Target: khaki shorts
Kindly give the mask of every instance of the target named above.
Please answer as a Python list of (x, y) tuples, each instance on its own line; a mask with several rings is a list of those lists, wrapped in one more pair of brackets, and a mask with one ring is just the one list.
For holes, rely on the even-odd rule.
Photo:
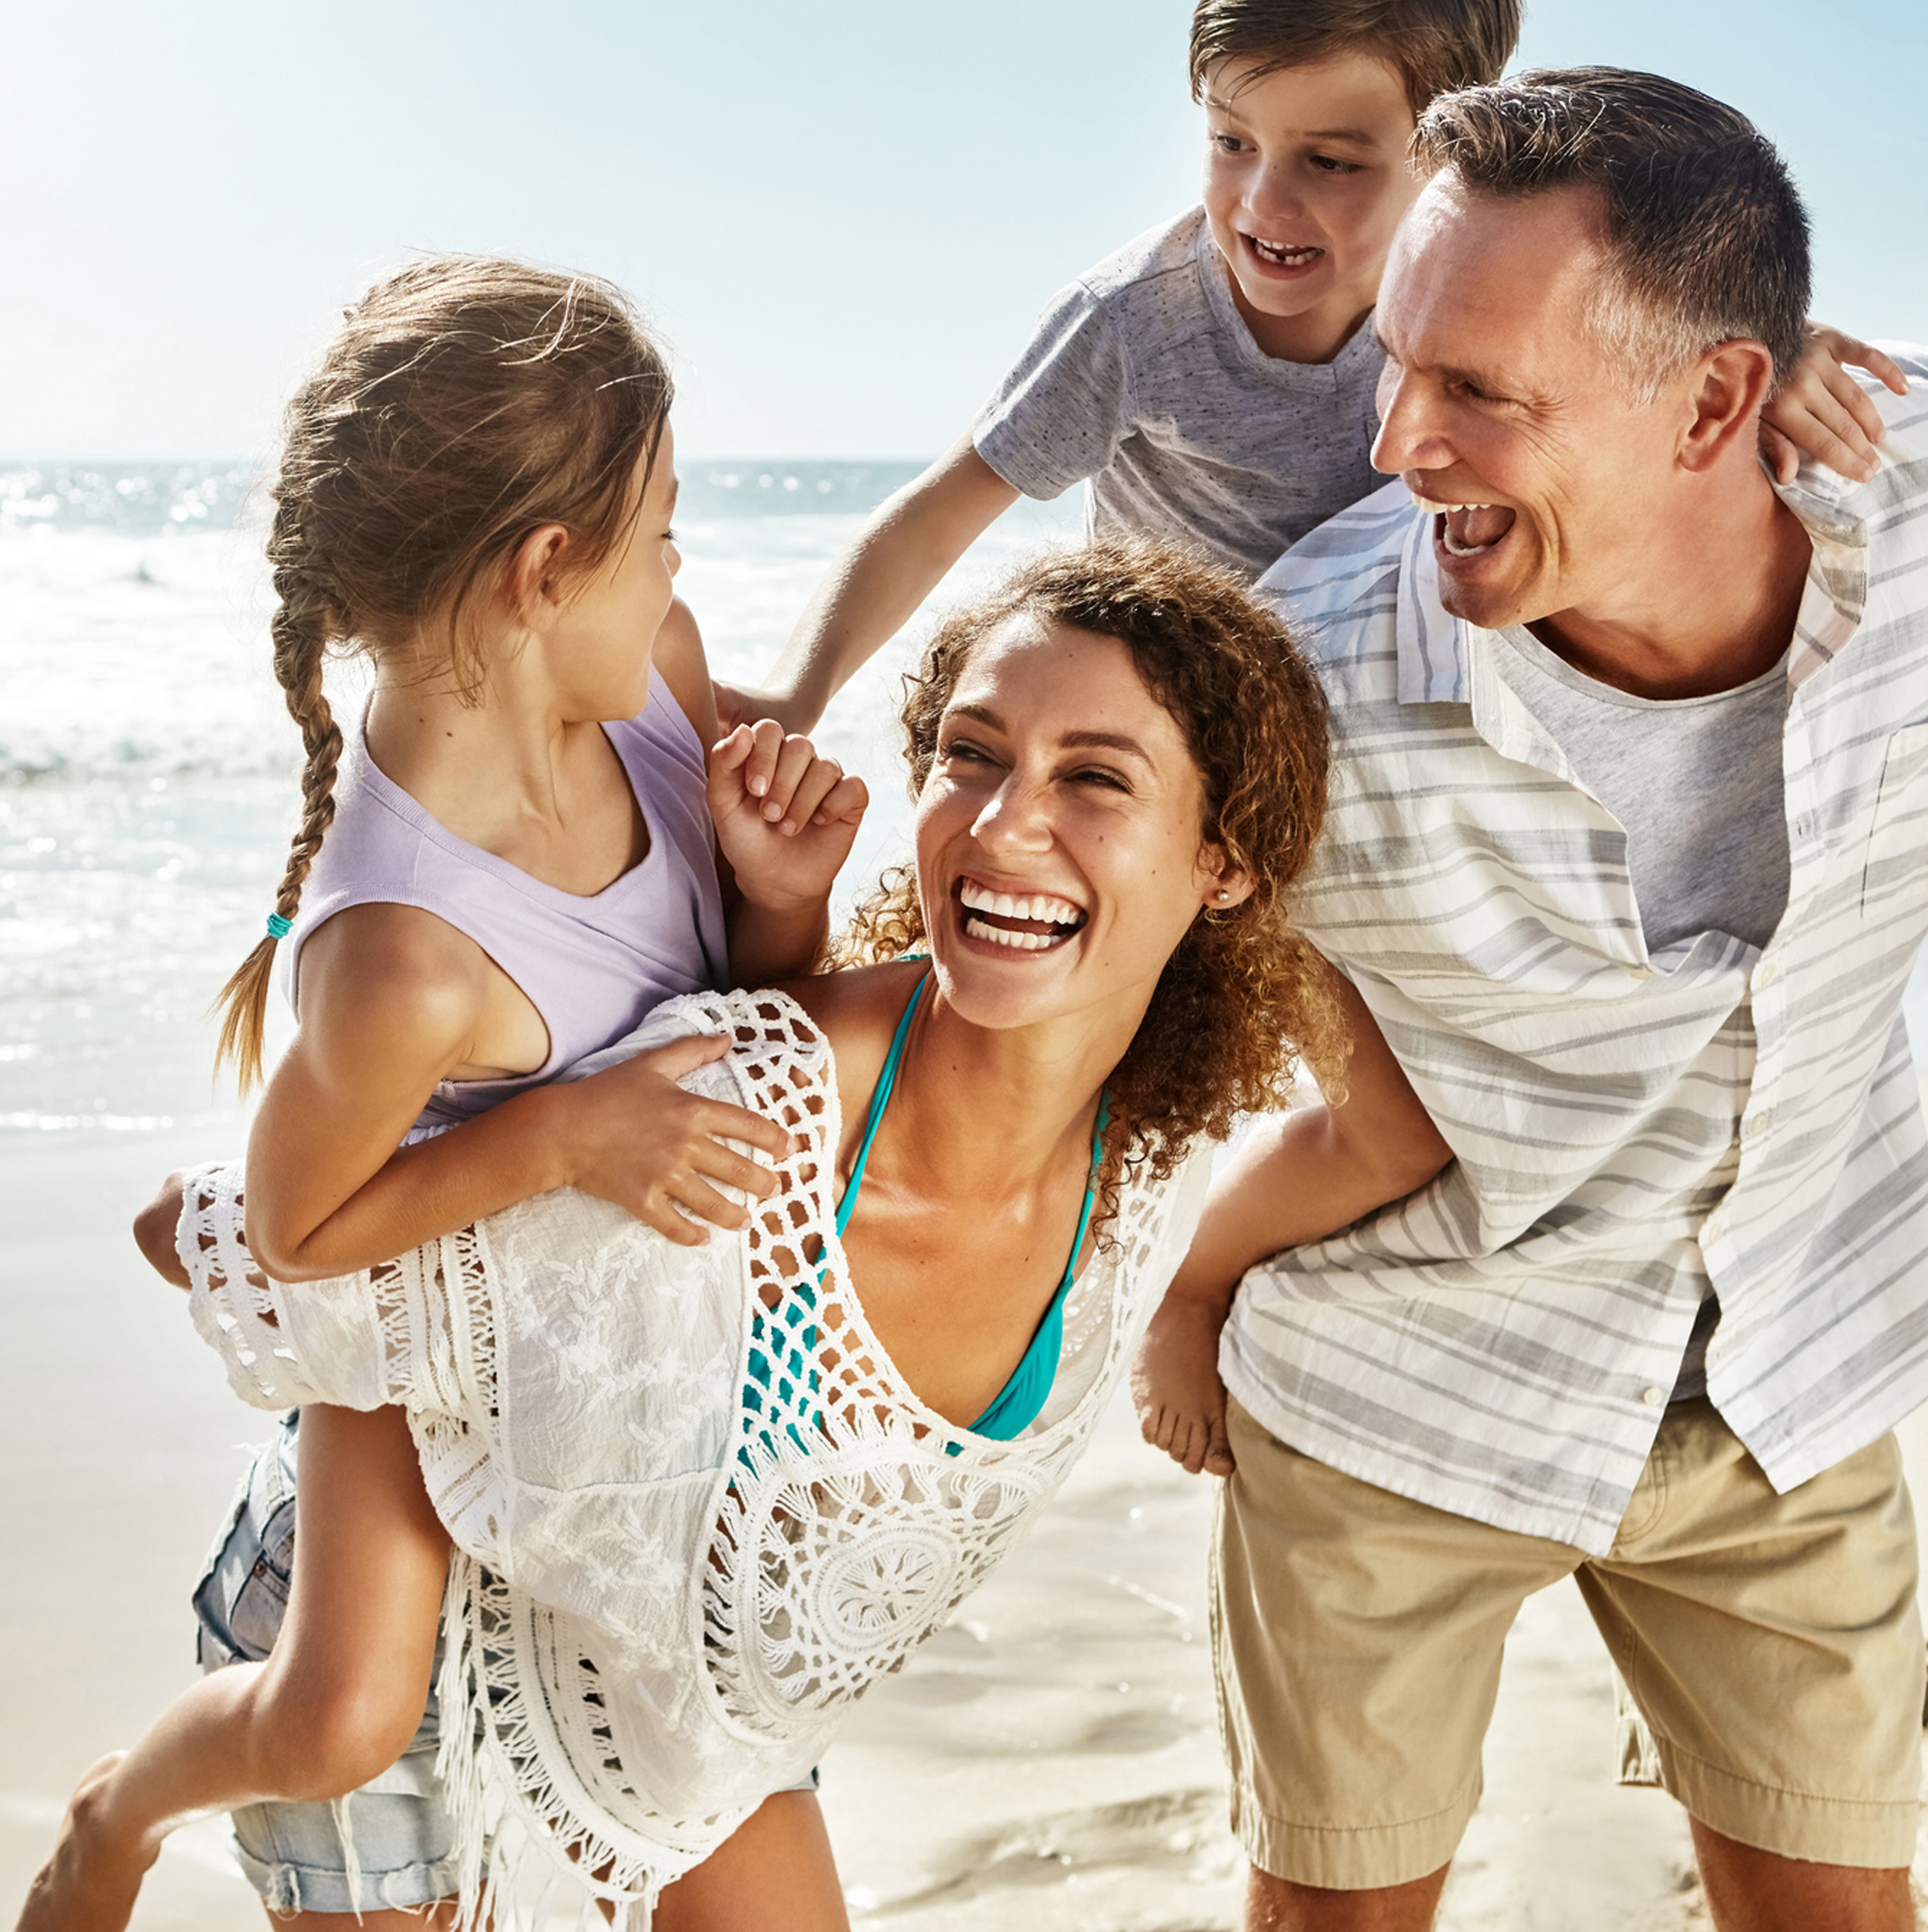
[(1481, 1744), (1494, 1708), (1505, 1637), (1525, 1596), (1573, 1574), (1633, 1701), (1651, 1727), (1660, 1780), (1699, 1821), (1740, 1842), (1805, 1861), (1872, 1867), (1906, 1867), (1914, 1855), (1924, 1671), (1913, 1516), (1892, 1435), (1780, 1497), (1710, 1405), (1702, 1399), (1669, 1408), (1609, 1556), (1595, 1560), (1573, 1546), (1491, 1527), (1355, 1480), (1285, 1445), (1232, 1400), (1227, 1422), (1238, 1471), (1222, 1490), (1214, 1553), (1212, 1619), (1223, 1734), (1232, 1776), (1234, 1827), (1254, 1865), (1305, 1886), (1361, 1891), (1414, 1881), (1450, 1862), (1479, 1797)]

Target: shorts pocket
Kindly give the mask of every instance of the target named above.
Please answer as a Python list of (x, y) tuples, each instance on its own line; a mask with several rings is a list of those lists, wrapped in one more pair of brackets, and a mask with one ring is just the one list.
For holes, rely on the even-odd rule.
[(295, 1522), (295, 1417), (288, 1418), (277, 1438), (259, 1450), (244, 1477), (224, 1534), (217, 1541), (192, 1599), (199, 1627), (197, 1654), (204, 1671), (241, 1661), (259, 1662), (270, 1654), (286, 1614), (291, 1578)]

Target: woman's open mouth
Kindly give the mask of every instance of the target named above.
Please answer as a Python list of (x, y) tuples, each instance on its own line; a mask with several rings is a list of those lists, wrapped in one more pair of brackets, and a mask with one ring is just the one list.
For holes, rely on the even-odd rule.
[(1501, 544), (1515, 524), (1517, 514), (1512, 507), (1475, 503), (1450, 504), (1418, 497), (1418, 507), (1435, 519), (1435, 537), (1448, 555), (1456, 559), (1470, 559), (1485, 555)]
[(1053, 949), (1071, 938), (1087, 921), (1087, 913), (1070, 901), (1049, 893), (1014, 894), (996, 890), (969, 879), (959, 879), (952, 891), (959, 906), (962, 928), (967, 937), (1016, 951), (1037, 952)]

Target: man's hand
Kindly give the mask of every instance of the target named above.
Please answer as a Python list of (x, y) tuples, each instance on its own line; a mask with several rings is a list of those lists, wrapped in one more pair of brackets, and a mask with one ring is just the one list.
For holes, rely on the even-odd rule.
[(716, 1190), (724, 1186), (766, 1199), (778, 1185), (775, 1172), (723, 1144), (734, 1140), (778, 1161), (792, 1150), (787, 1132), (752, 1110), (689, 1094), (676, 1083), (691, 1071), (725, 1057), (732, 1044), (727, 1035), (700, 1035), (656, 1047), (587, 1080), (550, 1089), (565, 1181), (616, 1205), (679, 1245), (704, 1245), (709, 1237), (699, 1220), (733, 1234), (749, 1225), (750, 1213)]
[(1790, 378), (1762, 412), (1760, 445), (1781, 484), (1793, 482), (1804, 456), (1818, 461), (1850, 479), (1865, 482), (1876, 475), (1885, 427), (1874, 400), (1847, 371), (1851, 366), (1866, 369), (1898, 396), (1909, 394), (1908, 378), (1890, 358), (1869, 344), (1823, 324), (1808, 324), (1806, 345)]
[(1225, 1390), (1217, 1368), (1220, 1335), (1229, 1308), (1229, 1298), (1201, 1298), (1173, 1289), (1155, 1313), (1132, 1366), (1131, 1390), (1145, 1442), (1165, 1451), (1192, 1474), (1203, 1470), (1222, 1478), (1232, 1474), (1235, 1466), (1225, 1431)]
[(133, 1237), (144, 1259), (164, 1280), (184, 1290), (191, 1288), (191, 1278), (177, 1255), (176, 1235), (183, 1208), (184, 1173), (179, 1170), (168, 1175), (154, 1198), (136, 1216), (132, 1226)]
[(767, 720), (753, 725), (741, 725), (711, 749), (706, 797), (722, 850), (745, 902), (787, 915), (822, 906), (849, 852), (869, 800), (863, 780), (844, 773), (837, 761), (819, 756), (809, 738), (785, 734), (775, 722)]

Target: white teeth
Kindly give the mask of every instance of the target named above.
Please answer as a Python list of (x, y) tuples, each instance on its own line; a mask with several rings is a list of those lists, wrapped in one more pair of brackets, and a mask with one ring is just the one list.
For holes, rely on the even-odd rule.
[(964, 927), (969, 936), (1015, 950), (1042, 950), (1062, 943), (1059, 935), (1014, 932), (993, 926), (979, 919), (967, 918)]
[(1299, 246), (1269, 242), (1253, 236), (1249, 238), (1262, 259), (1280, 265), (1299, 266), (1323, 253), (1322, 248), (1307, 245)]
[(1481, 503), (1444, 503), (1415, 496), (1414, 502), (1426, 515), (1449, 515), (1457, 510), (1483, 510), (1495, 506)]
[(1052, 895), (1041, 894), (1025, 897), (996, 892), (968, 879), (960, 883), (959, 898), (965, 907), (1006, 918), (1048, 921), (1059, 925), (1075, 925), (1083, 922), (1083, 910), (1073, 903)]

